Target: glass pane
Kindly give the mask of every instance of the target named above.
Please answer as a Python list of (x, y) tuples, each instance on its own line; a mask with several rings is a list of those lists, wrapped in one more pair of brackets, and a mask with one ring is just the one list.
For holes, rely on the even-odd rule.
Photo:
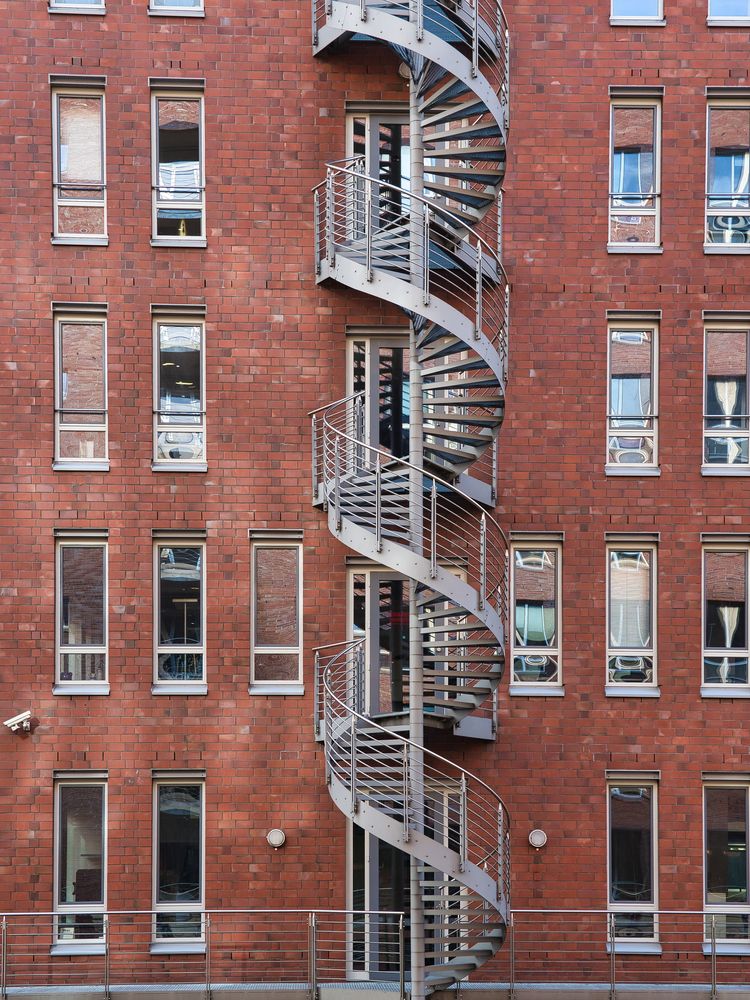
[(191, 939), (202, 938), (203, 934), (203, 914), (199, 912), (178, 912), (174, 913), (161, 913), (156, 916), (156, 935), (157, 939), (166, 938), (187, 938)]
[(655, 934), (655, 914), (641, 913), (616, 913), (615, 918), (615, 938), (653, 938)]
[(104, 233), (104, 209), (100, 207), (76, 206), (62, 204), (58, 205), (58, 235), (100, 235)]
[(750, 3), (746, 0), (709, 0), (709, 16), (716, 18), (750, 17)]
[(711, 429), (747, 429), (747, 330), (726, 331), (708, 331), (706, 335), (706, 426)]
[(609, 612), (610, 647), (624, 649), (649, 649), (652, 643), (651, 604), (651, 570), (652, 552), (648, 550), (626, 551), (610, 551)]
[(104, 182), (103, 165), (102, 98), (94, 96), (58, 96), (59, 143), (58, 151), (59, 161), (59, 181), (64, 184), (100, 185)]
[(377, 690), (372, 696), (377, 699), (377, 704), (372, 706), (373, 711), (380, 713), (395, 713), (405, 711), (405, 688), (408, 684), (409, 644), (408, 619), (408, 586), (404, 580), (381, 579), (379, 583), (379, 598), (377, 652), (373, 642), (370, 647), (371, 668), (377, 670)]
[(614, 419), (612, 426), (618, 428), (646, 428), (650, 426), (646, 419), (654, 413), (652, 385), (652, 357), (653, 331), (610, 330), (610, 413)]
[(747, 585), (747, 556), (745, 552), (720, 551), (707, 551), (704, 555), (705, 579), (705, 647), (711, 649), (747, 649), (746, 617)]
[(654, 194), (654, 145), (656, 114), (656, 107), (638, 107), (623, 106), (612, 108), (613, 153), (612, 162), (612, 193), (618, 196), (613, 201), (613, 205), (644, 205), (643, 194)]
[(160, 461), (176, 460), (185, 461), (200, 461), (205, 458), (204, 441), (204, 436), (202, 432), (193, 433), (189, 432), (166, 431), (157, 433), (156, 459)]
[(61, 914), (56, 917), (57, 929), (57, 940), (61, 942), (100, 939), (104, 937), (103, 922), (103, 915), (97, 914), (69, 913), (71, 914)]
[(157, 214), (157, 235), (168, 237), (201, 237), (203, 233), (203, 218), (201, 210), (167, 209), (158, 209)]
[(201, 603), (202, 547), (183, 547), (159, 546), (159, 581), (160, 585), (159, 644), (163, 646), (175, 645), (179, 646), (198, 645), (202, 642)]
[(158, 100), (158, 200), (199, 200), (201, 196), (202, 177), (200, 161), (200, 101), (196, 99), (179, 99), (166, 98)]
[(300, 661), (299, 654), (295, 653), (278, 654), (256, 653), (254, 659), (254, 677), (256, 681), (298, 681), (300, 677)]
[(514, 682), (556, 682), (558, 678), (558, 664), (557, 657), (540, 654), (522, 656), (514, 656), (513, 661)]
[[(748, 183), (750, 172), (750, 108), (711, 107), (709, 111), (709, 193), (714, 197), (709, 200), (710, 207), (735, 206), (737, 196), (748, 195)], [(747, 207), (747, 201), (742, 201), (741, 207)]]
[[(93, 416), (94, 420), (101, 422), (101, 413), (105, 408), (104, 335), (104, 323), (60, 323), (60, 356), (59, 405), (61, 409), (97, 411)], [(80, 414), (80, 422), (84, 423), (92, 420), (92, 415)]]
[(185, 681), (199, 681), (203, 679), (203, 655), (199, 653), (179, 652), (181, 653), (159, 654), (158, 659), (158, 678), (162, 680)]
[(705, 460), (706, 464), (741, 465), (747, 465), (750, 460), (750, 453), (748, 445), (748, 437), (725, 436), (715, 437), (705, 436)]
[(159, 324), (158, 330), (159, 346), (159, 422), (183, 424), (199, 423), (202, 419), (201, 354), (202, 328), (198, 325), (183, 325)]
[(298, 619), (298, 547), (255, 547), (255, 629), (254, 640), (255, 646), (296, 646), (299, 642)]
[[(654, 463), (654, 437), (650, 435), (619, 435), (608, 438), (608, 463), (615, 465), (648, 465)], [(623, 421), (612, 420), (610, 424), (622, 423)]]
[(613, 0), (612, 9), (612, 17), (655, 18), (659, 17), (659, 9), (658, 0)]
[(199, 10), (203, 10), (203, 0), (151, 0), (151, 6), (153, 9), (172, 8)]
[(637, 902), (653, 903), (652, 858), (652, 788), (626, 785), (609, 788), (610, 808), (610, 903)]
[(704, 683), (709, 684), (748, 684), (748, 657), (725, 657), (715, 656), (704, 656)]
[(522, 647), (553, 646), (557, 645), (556, 620), (557, 551), (553, 549), (515, 550), (514, 557), (515, 616), (515, 644)]
[(378, 352), (378, 389), (379, 393), (378, 408), (379, 427), (378, 440), (381, 447), (389, 451), (396, 457), (409, 456), (409, 366), (408, 349), (403, 347), (395, 348), (380, 348)]
[(59, 434), (59, 459), (83, 460), (106, 459), (106, 437), (104, 431), (84, 430), (61, 430)]
[[(615, 243), (637, 243), (656, 244), (656, 219), (654, 215), (617, 214), (612, 216), (610, 227), (610, 242)], [(647, 199), (650, 205), (654, 199)]]
[(104, 882), (103, 861), (104, 787), (100, 785), (61, 785), (59, 789), (59, 824), (58, 901), (62, 904), (85, 903), (104, 903), (103, 886)]
[(201, 901), (201, 852), (202, 848), (201, 825), (201, 811), (202, 785), (159, 785), (157, 794), (158, 808), (158, 848), (157, 903), (177, 903)]
[(106, 680), (106, 653), (62, 653), (60, 657), (60, 681), (93, 681)]
[(646, 656), (620, 656), (609, 657), (608, 664), (608, 675), (609, 683), (651, 683), (653, 679), (653, 658)]
[(729, 903), (746, 903), (748, 898), (747, 823), (747, 788), (721, 788), (717, 787), (705, 789), (706, 827), (706, 904)]
[(747, 941), (750, 936), (750, 916), (746, 913), (718, 913), (705, 916), (705, 939), (710, 942), (712, 935), (712, 922), (714, 923), (716, 940), (743, 940)]
[(61, 549), (61, 570), (60, 591), (61, 597), (60, 632), (60, 645), (65, 646), (105, 645), (105, 621), (104, 546), (92, 545), (88, 546), (64, 545)]

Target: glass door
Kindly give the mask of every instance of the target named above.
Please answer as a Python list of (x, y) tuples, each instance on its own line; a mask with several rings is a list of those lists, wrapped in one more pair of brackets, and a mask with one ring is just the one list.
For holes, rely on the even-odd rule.
[(409, 580), (398, 575), (381, 572), (352, 573), (350, 578), (351, 598), (351, 614), (350, 627), (352, 639), (365, 638), (365, 681), (364, 686), (365, 714), (374, 717), (405, 713), (408, 709), (409, 617)]
[(407, 458), (409, 454), (409, 416), (410, 412), (409, 359), (408, 337), (390, 337), (381, 339), (369, 337), (353, 340), (350, 345), (350, 392), (364, 394), (364, 439), (367, 444), (388, 452), (396, 458)]

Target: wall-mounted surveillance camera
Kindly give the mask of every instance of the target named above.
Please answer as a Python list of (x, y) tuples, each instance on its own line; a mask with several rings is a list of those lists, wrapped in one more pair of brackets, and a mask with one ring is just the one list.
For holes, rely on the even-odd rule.
[(5, 720), (3, 724), (13, 732), (16, 732), (20, 730), (28, 732), (31, 728), (31, 711), (25, 711), (12, 718)]

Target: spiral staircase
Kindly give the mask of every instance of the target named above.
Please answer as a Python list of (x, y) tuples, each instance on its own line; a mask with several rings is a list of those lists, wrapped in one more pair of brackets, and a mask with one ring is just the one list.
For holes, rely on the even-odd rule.
[[(313, 487), (316, 501), (326, 506), (330, 531), (352, 550), (413, 581), (421, 645), (417, 644), (423, 686), (418, 697), (425, 728), (454, 732), (456, 725), (491, 701), (503, 675), (507, 560), (506, 537), (488, 510), (455, 484), (493, 450), (503, 416), (507, 361), (509, 285), (499, 258), (500, 190), (505, 164), (508, 94), (508, 32), (498, 0), (313, 0), (314, 49), (317, 55), (365, 37), (389, 45), (410, 69), (424, 152), (423, 191), (405, 190), (369, 174), (363, 157), (332, 163), (314, 193), (316, 274), (319, 282), (331, 281), (391, 302), (407, 312), (414, 332), (416, 374), (411, 383), (422, 391), (421, 409), (411, 404), (412, 437), (421, 435), (420, 464), (397, 457), (367, 440), (362, 393), (339, 400), (313, 413)], [(425, 932), (425, 984), (427, 991), (452, 986), (487, 962), (504, 942), (509, 910), (509, 820), (501, 799), (483, 781), (403, 735), (395, 719), (369, 715), (364, 640), (323, 648), (316, 653), (316, 692), (330, 793), (337, 806), (359, 826), (419, 861)]]

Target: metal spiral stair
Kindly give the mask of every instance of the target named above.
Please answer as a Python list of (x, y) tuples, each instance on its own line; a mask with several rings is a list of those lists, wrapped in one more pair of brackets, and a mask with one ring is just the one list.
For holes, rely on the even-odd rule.
[[(413, 323), (422, 396), (423, 468), (370, 445), (366, 439), (360, 394), (334, 402), (313, 415), (313, 483), (316, 499), (327, 507), (330, 531), (351, 549), (415, 581), (422, 646), (424, 725), (452, 731), (458, 722), (480, 709), (499, 685), (504, 666), (507, 548), (504, 534), (492, 517), (455, 484), (493, 445), (503, 418), (507, 359), (509, 286), (498, 254), (499, 190), (505, 167), (508, 82), (508, 31), (497, 0), (313, 0), (313, 35), (316, 55), (362, 34), (390, 45), (410, 68), (415, 84), (425, 159), (423, 191), (408, 191), (367, 175), (362, 157), (329, 164), (325, 181), (314, 190), (317, 280), (333, 281), (401, 306)], [(335, 803), (361, 827), (419, 860), (426, 929), (427, 989), (452, 986), (490, 959), (504, 941), (509, 904), (509, 821), (501, 799), (477, 777), (405, 738), (384, 720), (366, 715), (364, 646), (357, 641), (318, 652), (316, 666), (329, 787)]]

